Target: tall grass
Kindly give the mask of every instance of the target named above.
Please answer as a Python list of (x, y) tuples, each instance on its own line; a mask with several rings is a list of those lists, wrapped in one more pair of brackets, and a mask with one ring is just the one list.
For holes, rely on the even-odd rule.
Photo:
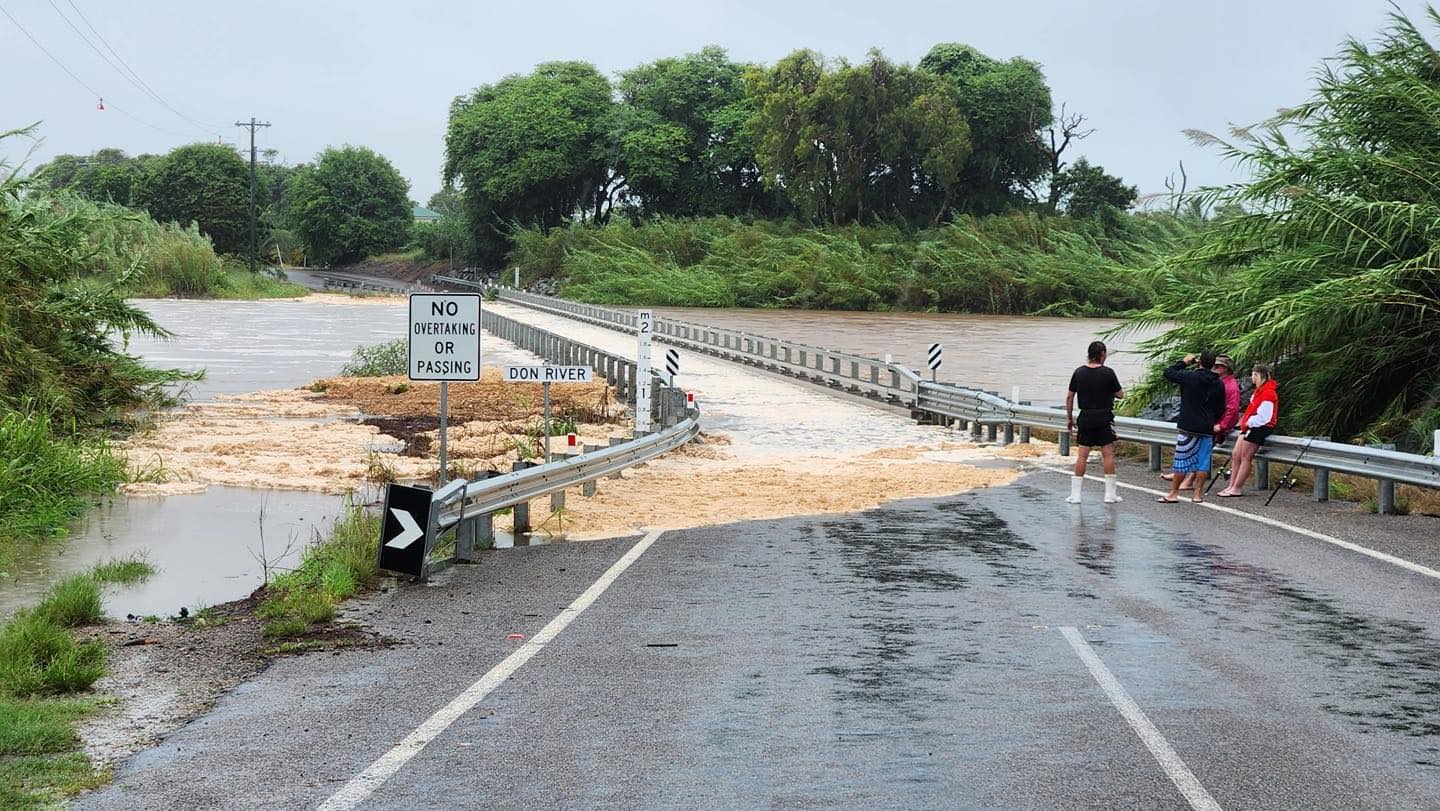
[[(122, 463), (111, 454), (105, 441), (98, 437), (56, 437), (49, 415), (33, 409), (0, 413), (0, 539), (32, 539), (55, 535), (67, 521), (81, 514), (95, 495), (108, 492), (125, 479), (126, 472)], [(6, 556), (0, 550), (0, 562)]]
[[(1434, 361), (1440, 340), (1440, 255), (1440, 66), (1440, 52), (1409, 19), (1397, 14), (1373, 46), (1352, 40), (1320, 70), (1313, 98), (1269, 121), (1233, 132), (1229, 142), (1205, 133), (1193, 134), (1249, 170), (1252, 181), (1206, 191), (1212, 202), (1241, 212), (1210, 229), (1193, 247), (1161, 260), (1146, 276), (1158, 295), (1155, 305), (1134, 320), (1133, 326), (1175, 325), (1144, 346), (1158, 362), (1207, 347), (1229, 352), (1243, 364), (1274, 363), (1280, 388), (1280, 427), (1286, 432), (1393, 441), (1405, 449), (1430, 450), (1432, 430), (1440, 427), (1440, 366)], [(1440, 30), (1440, 15), (1428, 10), (1429, 26)], [(1139, 394), (1161, 388), (1157, 374)]]
[(786, 307), (861, 310), (909, 309), (1019, 314), (1101, 315), (1133, 311), (1149, 305), (1150, 288), (1135, 271), (1172, 246), (1190, 229), (1165, 214), (1125, 216), (1110, 231), (1098, 221), (1082, 221), (1023, 212), (961, 220), (935, 229), (914, 231), (902, 226), (880, 225), (817, 229), (786, 222), (744, 222), (736, 218), (662, 219), (638, 225), (620, 221), (601, 228), (583, 226), (517, 232), (512, 257), (526, 278), (557, 278), (566, 296), (597, 303), (727, 307)]
[(267, 636), (278, 638), (299, 636), (314, 624), (332, 619), (338, 602), (353, 596), (374, 579), (377, 569), (375, 546), (380, 530), (380, 517), (368, 513), (361, 505), (350, 505), (336, 521), (328, 537), (317, 540), (303, 552), (300, 565), (294, 570), (281, 575), (270, 584), (267, 597), (259, 609), (260, 615), (267, 620), (264, 631)]

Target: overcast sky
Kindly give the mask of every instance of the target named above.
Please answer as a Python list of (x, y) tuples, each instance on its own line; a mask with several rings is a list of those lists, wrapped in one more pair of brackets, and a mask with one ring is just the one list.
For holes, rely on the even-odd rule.
[[(648, 61), (718, 43), (736, 60), (769, 63), (802, 46), (854, 61), (876, 46), (893, 60), (915, 63), (938, 41), (966, 42), (995, 57), (1025, 56), (1042, 64), (1058, 103), (1084, 113), (1096, 131), (1077, 151), (1148, 192), (1163, 191), (1163, 180), (1183, 158), (1193, 184), (1229, 182), (1238, 175), (1210, 150), (1190, 145), (1180, 130), (1191, 127), (1223, 132), (1229, 123), (1252, 123), (1306, 97), (1317, 66), (1348, 34), (1371, 40), (1391, 7), (1381, 0), (1209, 0), (1205, 2), (1038, 0), (836, 2), (768, 0), (411, 3), (295, 0), (220, 4), (181, 0), (122, 3), (94, 0), (0, 0), (3, 9), (75, 76), (55, 64), (3, 14), (0, 22), (0, 131), (39, 121), (44, 141), (33, 160), (108, 147), (156, 154), (196, 140), (239, 142), (245, 137), (232, 123), (253, 116), (273, 124), (257, 140), (291, 164), (309, 160), (326, 145), (363, 144), (387, 156), (411, 183), (411, 198), (423, 201), (439, 188), (448, 105), (454, 96), (547, 60), (585, 60), (608, 74)], [(173, 111), (133, 87), (67, 24), (66, 17), (118, 66), (95, 31)], [(1425, 5), (1404, 0), (1399, 5), (1419, 22)], [(18, 143), (6, 143), (0, 151), (12, 161), (21, 156)]]

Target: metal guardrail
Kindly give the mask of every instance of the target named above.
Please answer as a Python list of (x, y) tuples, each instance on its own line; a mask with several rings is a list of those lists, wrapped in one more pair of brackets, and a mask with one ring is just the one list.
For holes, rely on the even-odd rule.
[[(871, 404), (909, 413), (916, 402), (918, 377), (907, 375), (904, 366), (835, 350), (728, 329), (714, 327), (668, 318), (654, 318), (654, 340), (747, 365), (772, 373), (821, 385), (832, 391), (864, 399)], [(500, 300), (554, 313), (584, 322), (632, 333), (636, 330), (634, 313), (581, 303), (500, 287)]]
[[(1012, 442), (1018, 429), (1024, 441), (1033, 427), (1058, 433), (1062, 456), (1069, 453), (1070, 440), (1064, 412), (1058, 408), (1011, 402), (992, 392), (927, 381), (905, 366), (802, 344), (666, 318), (656, 318), (655, 339), (822, 385), (831, 390), (857, 394), (873, 404), (904, 408), (918, 419), (940, 417), (963, 421), (977, 436), (983, 428), (989, 440)], [(1268, 463), (1297, 463), (1316, 472), (1315, 499), (1328, 500), (1328, 474), (1333, 472), (1375, 479), (1379, 484), (1379, 512), (1393, 512), (1395, 483), (1440, 489), (1440, 458), (1328, 441), (1324, 438), (1271, 435), (1256, 457), (1256, 489), (1268, 487)], [(634, 332), (635, 314), (501, 287), (500, 299), (597, 325)], [(1149, 445), (1151, 469), (1160, 469), (1162, 447), (1175, 447), (1177, 434), (1174, 423), (1117, 416), (1114, 426), (1120, 439)]]
[[(476, 550), (494, 539), (493, 518), (496, 511), (516, 509), (517, 530), (521, 529), (520, 513), (523, 507), (528, 526), (528, 502), (547, 495), (563, 499), (564, 490), (585, 485), (662, 455), (692, 441), (699, 433), (699, 412), (683, 391), (668, 386), (659, 377), (652, 378), (652, 413), (661, 430), (599, 448), (587, 448), (585, 453), (538, 465), (518, 463), (515, 471), (483, 479), (451, 481), (432, 495), (426, 534), (430, 547), (421, 580), (426, 578), (434, 569), (456, 561), (473, 561)], [(568, 338), (482, 310), (482, 328), (553, 363), (569, 365), (589, 364), (616, 389), (622, 400), (634, 404), (636, 362), (597, 349)], [(430, 560), (430, 552), (449, 531), (455, 532), (454, 553), (446, 559)]]

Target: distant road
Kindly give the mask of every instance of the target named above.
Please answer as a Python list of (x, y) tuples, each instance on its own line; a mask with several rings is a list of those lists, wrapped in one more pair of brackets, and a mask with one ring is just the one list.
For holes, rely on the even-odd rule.
[(285, 272), (291, 281), (305, 286), (312, 290), (320, 291), (325, 289), (327, 279), (409, 291), (421, 291), (431, 289), (423, 284), (414, 284), (388, 277), (367, 275), (350, 272), (315, 269), (287, 269)]

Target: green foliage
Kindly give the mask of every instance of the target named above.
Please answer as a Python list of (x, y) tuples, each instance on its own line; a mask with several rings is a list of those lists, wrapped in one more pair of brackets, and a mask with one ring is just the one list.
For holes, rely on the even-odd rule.
[(505, 238), (512, 223), (549, 228), (568, 221), (575, 212), (603, 218), (612, 202), (615, 186), (607, 165), (613, 109), (610, 83), (591, 65), (578, 62), (541, 63), (530, 75), (512, 75), (453, 100), (446, 139), (445, 183), (460, 183), (467, 217), (479, 257), (497, 262), (504, 258)]
[(79, 742), (71, 726), (71, 722), (93, 711), (95, 705), (89, 701), (49, 700), (0, 698), (0, 756), (49, 754), (70, 749)]
[(104, 439), (79, 437), (59, 438), (53, 435), (50, 416), (31, 410), (5, 412), (0, 409), (0, 541), (43, 538), (62, 533), (66, 522), (82, 513), (93, 496), (109, 492), (126, 478), (123, 465), (112, 455)]
[(144, 208), (158, 221), (197, 225), (200, 231), (210, 238), (218, 251), (225, 253), (248, 253), (250, 190), (248, 165), (232, 148), (216, 144), (194, 144), (177, 148), (153, 163), (145, 174), (131, 202)]
[(0, 694), (19, 697), (60, 694), (86, 689), (104, 673), (105, 649), (99, 642), (77, 643), (68, 630), (38, 611), (20, 611), (0, 629)]
[(1053, 103), (1048, 85), (1038, 64), (1018, 57), (1002, 63), (969, 46), (953, 42), (935, 45), (919, 64), (919, 69), (946, 78), (956, 90), (959, 110), (969, 124), (972, 152), (959, 177), (960, 194), (955, 206), (958, 212), (978, 215), (1006, 210), (1024, 205), (1023, 191), (1045, 175), (1050, 166), (1043, 140), (1036, 135), (1053, 121)]
[(376, 377), (407, 374), (408, 356), (408, 346), (405, 338), (392, 341), (374, 345), (356, 347), (349, 362), (342, 367), (340, 375), (350, 377)]
[(1188, 231), (1172, 217), (1161, 215), (1125, 216), (1112, 234), (1096, 222), (1020, 213), (968, 219), (917, 233), (898, 226), (850, 226), (823, 230), (779, 223), (746, 224), (732, 218), (664, 219), (641, 226), (615, 222), (605, 227), (519, 231), (513, 258), (527, 278), (550, 277), (562, 279), (564, 295), (595, 303), (731, 307), (789, 307), (880, 310), (900, 308), (972, 312), (1104, 315), (1145, 307), (1150, 291), (1134, 272)]
[[(1213, 225), (1193, 247), (1160, 261), (1148, 274), (1158, 294), (1155, 305), (1130, 323), (1140, 327), (1170, 327), (1143, 346), (1157, 362), (1201, 347), (1226, 351), (1242, 363), (1274, 363), (1280, 387), (1280, 428), (1288, 432), (1393, 441), (1403, 449), (1427, 448), (1430, 428), (1440, 423), (1440, 367), (1435, 364), (1435, 347), (1440, 341), (1440, 278), (1435, 270), (1440, 239), (1440, 155), (1440, 54), (1411, 21), (1397, 14), (1372, 48), (1354, 40), (1321, 69), (1313, 98), (1254, 128), (1237, 130), (1231, 143), (1197, 132), (1197, 140), (1220, 145), (1225, 155), (1250, 170), (1252, 181), (1206, 192), (1211, 202), (1242, 211)], [(1160, 388), (1153, 376), (1141, 396)], [(1440, 17), (1430, 10), (1430, 24), (1440, 26)]]
[(616, 166), (627, 182), (627, 196), (641, 213), (648, 215), (699, 215), (763, 211), (773, 208), (774, 195), (765, 193), (754, 158), (754, 146), (744, 125), (755, 111), (745, 93), (744, 74), (746, 66), (730, 61), (723, 49), (712, 46), (682, 57), (661, 59), (622, 73), (618, 85), (622, 103), (618, 117)]
[(864, 64), (852, 66), (842, 60), (828, 63), (811, 51), (797, 51), (767, 70), (753, 69), (746, 74), (746, 87), (755, 111), (748, 128), (755, 144), (756, 158), (767, 184), (784, 191), (800, 212), (809, 218), (838, 225), (884, 217), (923, 222), (939, 222), (960, 190), (961, 173), (970, 152), (970, 131), (952, 84), (931, 73), (890, 62), (874, 51)]
[(1138, 189), (1133, 186), (1126, 186), (1120, 178), (1106, 174), (1102, 166), (1090, 164), (1087, 159), (1081, 158), (1057, 174), (1053, 182), (1060, 194), (1059, 201), (1067, 215), (1082, 218), (1100, 215), (1113, 221), (1116, 212), (1128, 209), (1138, 196)]
[(322, 264), (341, 264), (357, 261), (369, 255), (400, 247), (408, 241), (412, 219), (408, 184), (386, 158), (365, 147), (346, 146), (339, 149), (329, 148), (319, 154), (313, 167), (302, 167), (290, 181), (284, 195), (285, 220), (305, 244), (308, 258)]
[(99, 583), (90, 574), (77, 574), (55, 583), (45, 597), (33, 610), (36, 616), (63, 628), (70, 628), (99, 621), (103, 616)]
[(307, 547), (297, 568), (276, 578), (269, 587), (267, 596), (258, 612), (267, 621), (263, 632), (272, 639), (300, 636), (313, 625), (334, 618), (336, 604), (354, 595), (373, 580), (377, 570), (375, 543), (380, 531), (379, 517), (366, 512), (362, 505), (351, 505), (335, 523), (328, 538)]
[(117, 558), (95, 565), (89, 575), (99, 583), (132, 584), (142, 582), (154, 575), (156, 571), (155, 567), (139, 554), (126, 558)]

